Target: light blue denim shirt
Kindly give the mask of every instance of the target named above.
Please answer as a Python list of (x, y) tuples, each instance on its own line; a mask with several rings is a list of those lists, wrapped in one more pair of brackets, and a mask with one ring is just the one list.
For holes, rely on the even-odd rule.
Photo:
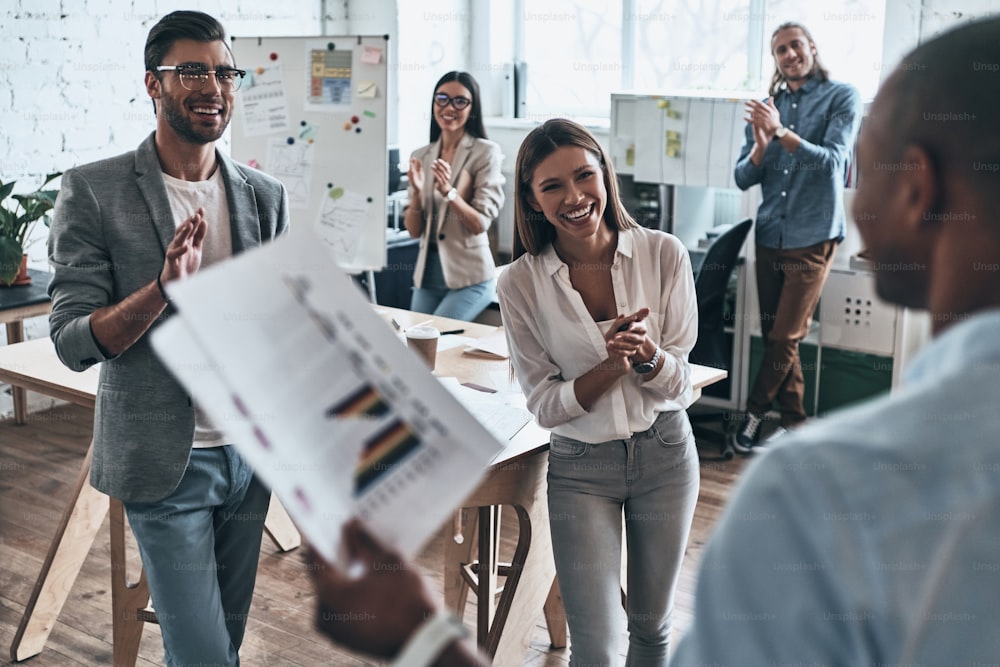
[(803, 248), (832, 239), (843, 240), (845, 228), (843, 195), (848, 163), (854, 147), (862, 115), (862, 104), (859, 92), (852, 85), (829, 81), (820, 82), (810, 79), (796, 91), (780, 90), (774, 101), (783, 125), (796, 133), (802, 139), (799, 147), (790, 154), (776, 139), (769, 144), (760, 167), (755, 165), (748, 158), (754, 143), (752, 129), (748, 123), (745, 131), (746, 139), (735, 168), (735, 182), (744, 191), (757, 183), (762, 186), (762, 199), (755, 226), (756, 244), (769, 248)]
[(903, 386), (891, 395), (822, 419), (780, 439), (747, 469), (705, 551), (698, 580), (694, 622), (682, 639), (671, 664), (675, 667), (694, 665), (995, 665), (1000, 649), (1000, 487), (1000, 310), (991, 310), (954, 324), (921, 350), (907, 371)]

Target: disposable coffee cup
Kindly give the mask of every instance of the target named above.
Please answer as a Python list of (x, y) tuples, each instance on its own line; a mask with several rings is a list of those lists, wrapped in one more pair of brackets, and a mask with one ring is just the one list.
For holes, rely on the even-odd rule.
[(431, 326), (417, 326), (406, 329), (406, 334), (407, 346), (415, 351), (421, 356), (432, 371), (434, 370), (436, 359), (436, 355), (440, 332), (435, 328)]

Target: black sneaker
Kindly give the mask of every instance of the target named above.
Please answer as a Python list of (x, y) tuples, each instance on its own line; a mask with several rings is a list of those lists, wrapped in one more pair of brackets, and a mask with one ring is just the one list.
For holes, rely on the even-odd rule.
[(744, 414), (742, 423), (737, 430), (732, 441), (733, 448), (738, 451), (744, 453), (750, 452), (757, 442), (763, 418), (748, 412)]

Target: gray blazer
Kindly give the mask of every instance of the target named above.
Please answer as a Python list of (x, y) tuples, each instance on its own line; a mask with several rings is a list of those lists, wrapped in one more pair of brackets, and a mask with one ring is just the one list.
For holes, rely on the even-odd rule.
[[(62, 363), (77, 372), (102, 361), (94, 424), (94, 453), (90, 483), (101, 492), (128, 502), (152, 502), (167, 496), (178, 484), (187, 465), (193, 439), (194, 411), (189, 396), (154, 354), (147, 334), (118, 357), (106, 357), (90, 332), (89, 315), (97, 309), (118, 302), (155, 279), (164, 262), (165, 250), (176, 231), (154, 141), (154, 132), (134, 152), (71, 169), (63, 175), (49, 239), (49, 260), (55, 272), (49, 287), (53, 307), (50, 319), (51, 337)], [(285, 233), (288, 225), (288, 201), (284, 186), (274, 178), (217, 154), (227, 192), (234, 255)], [(171, 316), (170, 307), (159, 319)]]
[[(422, 161), (425, 184), (422, 190), (422, 205), (425, 216), (430, 215), (437, 197), (437, 242), (446, 285), (451, 289), (458, 289), (483, 282), (494, 277), (495, 267), (486, 231), (497, 216), (504, 201), (503, 185), (505, 180), (501, 172), (502, 152), (496, 143), (466, 134), (459, 143), (451, 167), (452, 183), (460, 196), (479, 212), (484, 232), (473, 234), (456, 219), (447, 215), (448, 209), (447, 202), (433, 187), (433, 162), (440, 156), (440, 139), (413, 152), (412, 157)], [(424, 271), (431, 224), (426, 219), (414, 272), (414, 286), (420, 287)], [(415, 196), (411, 187), (410, 196)]]

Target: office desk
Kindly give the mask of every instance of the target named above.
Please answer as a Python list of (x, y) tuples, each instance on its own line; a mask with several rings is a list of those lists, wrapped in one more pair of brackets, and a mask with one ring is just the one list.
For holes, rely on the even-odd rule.
[[(476, 587), (479, 598), (478, 638), (499, 665), (521, 664), (538, 615), (544, 609), (554, 646), (565, 645), (565, 622), (558, 596), (547, 521), (546, 488), (548, 434), (531, 421), (517, 433), (493, 463), (482, 483), (462, 505), (474, 509), (461, 528), (462, 535), (478, 536), (462, 543), (447, 539), (445, 549), (445, 601), (451, 609), (461, 610), (470, 584)], [(108, 510), (108, 498), (89, 485), (90, 450), (88, 452), (11, 647), (12, 660), (22, 660), (40, 653)], [(0, 348), (0, 380), (91, 408), (94, 404), (98, 371), (94, 367), (80, 374), (69, 370), (57, 360), (51, 341), (46, 338)], [(508, 362), (464, 355), (459, 347), (438, 352), (436, 374), (487, 384), (490, 369), (508, 369)], [(494, 507), (513, 506), (519, 526), (519, 537), (512, 564), (500, 564), (495, 557), (499, 516)], [(471, 338), (494, 331), (493, 327), (386, 308), (381, 310), (384, 319), (395, 318), (404, 328), (431, 318), (443, 330), (463, 328)], [(706, 367), (692, 368), (695, 391), (724, 377), (726, 372)], [(497, 578), (507, 576), (501, 593), (496, 603)], [(520, 612), (509, 617), (512, 608)], [(478, 563), (472, 560), (478, 550)]]
[[(24, 341), (24, 332), (23, 319), (46, 315), (51, 311), (51, 302), (47, 292), (47, 287), (52, 274), (48, 272), (32, 269), (27, 269), (32, 282), (28, 285), (7, 287), (0, 287), (0, 321), (6, 325), (7, 345)], [(25, 423), (27, 415), (25, 388), (18, 386), (12, 386), (12, 393), (16, 423), (21, 424)]]

